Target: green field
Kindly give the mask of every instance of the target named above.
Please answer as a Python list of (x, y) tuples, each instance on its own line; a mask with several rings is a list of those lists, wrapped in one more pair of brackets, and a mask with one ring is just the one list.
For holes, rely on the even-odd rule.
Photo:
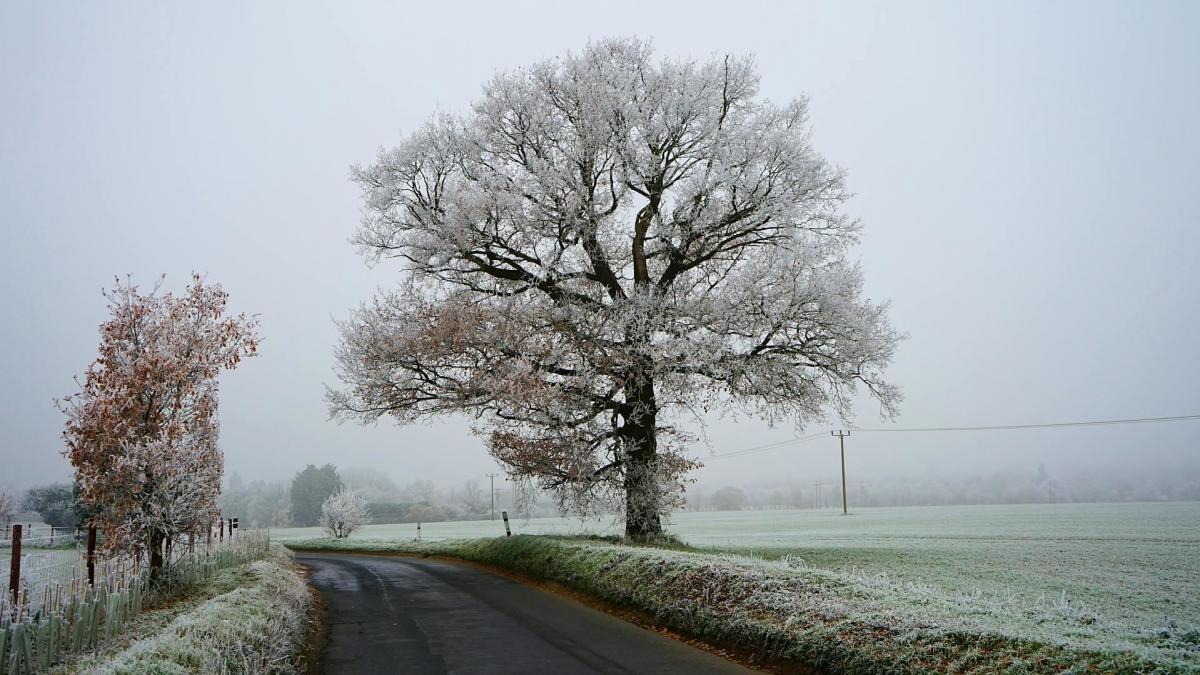
[[(1094, 644), (1171, 644), (1175, 649), (1200, 650), (1200, 502), (1017, 505), (856, 509), (848, 517), (832, 511), (763, 511), (680, 513), (673, 516), (669, 530), (693, 547), (775, 561), (787, 567), (824, 569), (846, 575), (865, 586), (882, 589), (913, 612), (931, 600), (960, 606), (964, 617), (987, 614), (993, 626), (997, 616), (1012, 616), (1011, 632), (1034, 637), (1045, 617), (1067, 615), (1080, 618), (1080, 637)], [(611, 517), (586, 521), (554, 518), (512, 521), (514, 534), (606, 534), (620, 531)], [(421, 537), (427, 540), (502, 536), (504, 523), (498, 520), (422, 524)], [(415, 524), (366, 526), (355, 539), (412, 539), (418, 535)], [(317, 527), (273, 531), (281, 539), (321, 536)], [(1071, 638), (1056, 621), (1046, 623), (1047, 639)]]

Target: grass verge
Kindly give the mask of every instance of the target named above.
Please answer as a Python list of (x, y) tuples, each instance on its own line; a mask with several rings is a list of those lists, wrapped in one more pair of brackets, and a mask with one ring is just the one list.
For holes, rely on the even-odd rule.
[(307, 629), (312, 598), (304, 578), (296, 568), (288, 551), (276, 543), (264, 559), (222, 571), (196, 596), (185, 598), (174, 604), (145, 614), (126, 641), (56, 669), (58, 673), (174, 674), (179, 673), (291, 673), (296, 671)]
[[(752, 653), (758, 662), (829, 673), (902, 673), (906, 672), (1021, 673), (1063, 672), (1166, 673), (1200, 672), (1200, 651), (1189, 639), (1172, 645), (1130, 645), (1128, 649), (1099, 649), (1086, 646), (1093, 617), (1074, 614), (1067, 608), (1041, 610), (1029, 620), (1058, 622), (1063, 640), (1029, 639), (989, 619), (989, 612), (1000, 611), (984, 600), (973, 605), (961, 598), (946, 598), (930, 592), (901, 592), (892, 586), (825, 570), (791, 567), (787, 561), (764, 561), (739, 556), (698, 552), (675, 547), (630, 546), (607, 540), (518, 536), (507, 538), (431, 542), (311, 539), (286, 542), (294, 550), (385, 552), (456, 557), (556, 583), (613, 604), (647, 614), (672, 631), (717, 645), (735, 645)], [(1071, 631), (1082, 637), (1073, 641)]]

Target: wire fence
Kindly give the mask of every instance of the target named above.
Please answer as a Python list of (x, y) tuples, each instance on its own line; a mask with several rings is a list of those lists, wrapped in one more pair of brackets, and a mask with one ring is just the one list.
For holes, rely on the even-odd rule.
[[(39, 546), (46, 548), (65, 548), (83, 542), (86, 535), (86, 528), (69, 528), (48, 526), (36, 527), (31, 524), (22, 526), (23, 540), (27, 547)], [(12, 529), (4, 528), (0, 533), (0, 549), (12, 548)]]
[(89, 651), (107, 639), (117, 636), (126, 622), (141, 612), (149, 596), (208, 580), (215, 572), (263, 557), (271, 541), (266, 530), (237, 531), (231, 528), (227, 538), (223, 522), (219, 535), (188, 536), (163, 544), (164, 566), (152, 584), (147, 556), (104, 556), (94, 531), (82, 538), (72, 531), (64, 545), (58, 532), (27, 538), (16, 528), (16, 535), (0, 542), (0, 561), (9, 562), (1, 577), (7, 590), (0, 598), (0, 675), (40, 672), (73, 655)]

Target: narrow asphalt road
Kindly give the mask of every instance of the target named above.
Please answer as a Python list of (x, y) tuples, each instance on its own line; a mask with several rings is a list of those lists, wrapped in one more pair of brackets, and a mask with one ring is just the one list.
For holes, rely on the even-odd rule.
[(296, 560), (312, 569), (312, 579), (328, 605), (330, 632), (322, 657), (322, 673), (746, 673), (742, 666), (565, 598), (470, 566), (428, 559), (330, 554), (298, 554)]

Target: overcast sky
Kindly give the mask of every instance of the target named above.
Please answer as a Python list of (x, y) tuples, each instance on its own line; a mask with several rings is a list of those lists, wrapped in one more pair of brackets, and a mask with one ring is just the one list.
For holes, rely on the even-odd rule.
[[(94, 358), (105, 304), (99, 290), (121, 274), (149, 284), (160, 273), (179, 291), (193, 269), (226, 286), (234, 309), (262, 314), (262, 355), (222, 378), (221, 423), (227, 466), (247, 479), (288, 477), (308, 462), (379, 468), (401, 483), (422, 477), (445, 483), (480, 477), (495, 466), (461, 420), (416, 427), (338, 425), (327, 420), (322, 387), (332, 383), (333, 320), (396, 279), (396, 267), (367, 268), (347, 241), (359, 221), (360, 201), (347, 169), (399, 140), (437, 110), (462, 111), (497, 70), (521, 67), (614, 34), (650, 37), (662, 55), (701, 58), (724, 52), (755, 54), (765, 96), (780, 101), (808, 94), (816, 148), (850, 173), (850, 213), (865, 223), (860, 256), (872, 299), (891, 299), (893, 323), (909, 334), (890, 373), (908, 397), (896, 426), (1006, 424), (1200, 413), (1200, 226), (1200, 3), (674, 3), (639, 2), (569, 8), (563, 3), (240, 3), (3, 3), (0, 17), (0, 484), (17, 488), (70, 475), (59, 437), (63, 418), (52, 405)], [(1045, 463), (1052, 472), (1195, 462), (1200, 452), (1200, 422), (968, 434), (859, 434), (848, 441), (853, 476), (1015, 469)], [(705, 483), (835, 476), (835, 439), (735, 459), (715, 460), (697, 475)], [(796, 430), (725, 418), (710, 423), (712, 449), (730, 451), (790, 437)], [(878, 426), (878, 410), (864, 404), (858, 424)]]

